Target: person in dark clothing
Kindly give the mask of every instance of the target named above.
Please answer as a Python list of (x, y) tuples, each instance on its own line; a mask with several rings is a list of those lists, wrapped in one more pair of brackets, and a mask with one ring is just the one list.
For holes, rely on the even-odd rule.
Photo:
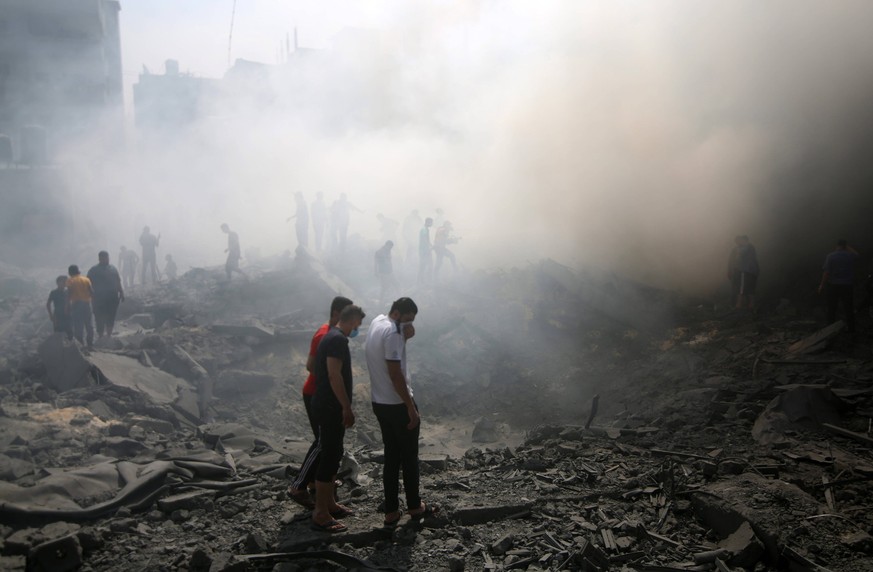
[(836, 249), (827, 255), (823, 268), (823, 275), (818, 289), (819, 293), (825, 292), (827, 301), (827, 320), (829, 324), (836, 322), (837, 306), (842, 305), (849, 333), (855, 333), (854, 290), (854, 281), (855, 265), (859, 255), (853, 248), (848, 245), (846, 239), (839, 239), (837, 243)]
[(98, 264), (89, 269), (87, 276), (91, 282), (93, 293), (93, 310), (98, 338), (103, 337), (104, 333), (108, 336), (112, 335), (116, 315), (119, 304), (124, 301), (124, 294), (120, 275), (117, 269), (109, 263), (109, 255), (107, 251), (99, 251), (98, 256)]
[(308, 249), (309, 208), (301, 192), (296, 192), (295, 197), (296, 209), (295, 214), (288, 218), (286, 222), (290, 222), (291, 219), (296, 219), (295, 224), (295, 229), (298, 245)]
[(228, 255), (226, 260), (225, 269), (228, 281), (230, 281), (234, 271), (246, 278), (248, 278), (246, 274), (240, 269), (241, 249), (238, 234), (230, 229), (226, 223), (221, 224), (221, 230), (228, 235), (228, 245), (225, 251)]
[(67, 312), (67, 300), (68, 294), (66, 288), (67, 275), (59, 275), (56, 280), (57, 288), (49, 293), (46, 307), (49, 317), (53, 324), (53, 331), (57, 333), (65, 333), (70, 340), (73, 337), (70, 317)]
[(321, 341), (330, 329), (336, 326), (339, 320), (342, 310), (346, 307), (353, 304), (352, 300), (338, 295), (332, 300), (329, 315), (329, 321), (321, 326), (316, 332), (311, 340), (310, 349), (306, 364), (306, 369), (309, 373), (302, 390), (305, 409), (314, 435), (314, 440), (302, 463), (297, 477), (290, 487), (289, 494), (292, 500), (304, 507), (312, 509), (314, 505), (307, 492), (307, 486), (314, 483), (316, 469), (319, 462), (321, 449), (319, 437), (318, 424), (312, 409), (312, 400), (316, 390), (317, 384), (314, 368), (317, 351)]
[(391, 240), (387, 240), (383, 246), (376, 251), (374, 258), (374, 270), (376, 275), (380, 281), (380, 294), (379, 299), (381, 304), (389, 292), (397, 292), (399, 289), (399, 285), (393, 273), (392, 252), (394, 244)]
[(160, 239), (160, 233), (156, 236), (150, 233), (150, 228), (146, 225), (139, 239), (142, 249), (142, 284), (145, 285), (148, 276), (150, 275), (153, 283), (157, 283), (159, 278), (156, 262), (156, 249), (159, 245)]
[(351, 406), (353, 382), (348, 338), (357, 336), (357, 331), (365, 316), (363, 310), (355, 305), (348, 305), (342, 311), (337, 325), (329, 330), (319, 345), (315, 361), (315, 369), (317, 384), (312, 406), (319, 428), (319, 438), (321, 445), (321, 453), (315, 478), (316, 488), (316, 504), (312, 517), (312, 527), (318, 531), (334, 533), (344, 531), (348, 528), (337, 519), (354, 514), (351, 510), (337, 503), (333, 495), (334, 481), (343, 453), (344, 431), (354, 425), (355, 416)]
[(315, 244), (315, 247), (318, 252), (322, 252), (322, 243), (328, 218), (327, 206), (324, 201), (322, 192), (317, 192), (316, 199), (311, 206), (311, 214)]

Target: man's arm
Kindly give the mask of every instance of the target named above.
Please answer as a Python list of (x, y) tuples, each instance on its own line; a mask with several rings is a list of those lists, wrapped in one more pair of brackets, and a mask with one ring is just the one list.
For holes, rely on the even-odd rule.
[(51, 310), (51, 295), (49, 295), (48, 302), (47, 300), (46, 307), (50, 319), (54, 324), (54, 318), (53, 314)]
[(121, 279), (120, 274), (116, 272), (114, 277), (116, 282), (116, 286), (120, 302), (124, 302), (124, 293)]
[(327, 366), (328, 376), (331, 388), (342, 408), (343, 422), (343, 426), (348, 428), (354, 425), (355, 418), (348, 395), (347, 395), (342, 374), (342, 360), (335, 357), (327, 357)]
[(409, 393), (405, 377), (401, 368), (401, 362), (393, 360), (386, 360), (389, 376), (395, 391), (406, 406), (410, 422), (407, 427), (409, 430), (414, 428), (420, 423), (420, 418), (413, 401), (412, 397)]

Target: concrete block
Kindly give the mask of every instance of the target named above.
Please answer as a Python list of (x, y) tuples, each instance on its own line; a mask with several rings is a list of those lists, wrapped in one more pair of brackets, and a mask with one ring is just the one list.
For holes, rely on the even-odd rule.
[(736, 566), (746, 568), (752, 568), (760, 561), (764, 554), (765, 548), (763, 544), (756, 536), (751, 526), (747, 521), (740, 525), (741, 526), (718, 545), (728, 550), (733, 556), (727, 560), (731, 566)]
[(275, 383), (275, 377), (269, 374), (257, 372), (250, 372), (238, 370), (225, 370), (220, 373), (215, 383), (214, 390), (217, 395), (231, 396), (242, 394), (260, 393), (265, 392), (272, 388)]
[(529, 514), (532, 504), (509, 505), (486, 507), (461, 508), (449, 515), (450, 520), (454, 521), (462, 525), (475, 525), (517, 517)]
[(35, 571), (54, 572), (64, 572), (78, 569), (83, 563), (82, 557), (83, 553), (78, 537), (74, 535), (70, 535), (45, 542), (36, 546), (31, 549), (28, 559), (31, 569)]
[(446, 455), (425, 454), (419, 456), (420, 462), (428, 465), (440, 471), (448, 469), (448, 456)]
[(42, 342), (38, 348), (38, 354), (46, 368), (47, 376), (47, 385), (58, 392), (62, 392), (79, 387), (95, 385), (90, 373), (92, 366), (84, 357), (77, 342), (68, 340), (63, 333), (55, 333)]

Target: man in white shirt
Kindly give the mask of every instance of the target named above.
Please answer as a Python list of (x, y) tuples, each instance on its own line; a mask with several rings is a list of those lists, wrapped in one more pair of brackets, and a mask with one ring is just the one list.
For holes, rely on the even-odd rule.
[(418, 443), (420, 427), (420, 419), (407, 372), (406, 341), (416, 333), (412, 324), (419, 310), (413, 300), (405, 296), (394, 301), (387, 316), (383, 314), (376, 317), (368, 328), (365, 350), (371, 385), (371, 399), (374, 412), (380, 425), (383, 440), (385, 461), (383, 472), (383, 485), (385, 500), (385, 527), (394, 527), (403, 515), (399, 508), (399, 474), (402, 467), (404, 488), (408, 511), (414, 519), (432, 514), (437, 510), (423, 502), (419, 493)]

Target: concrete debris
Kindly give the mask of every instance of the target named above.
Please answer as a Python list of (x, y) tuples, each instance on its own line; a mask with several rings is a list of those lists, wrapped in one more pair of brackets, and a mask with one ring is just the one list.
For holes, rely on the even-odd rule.
[[(350, 274), (339, 277), (314, 258), (281, 270), (252, 268), (250, 281), (217, 282), (224, 270), (195, 269), (169, 285), (130, 290), (116, 334), (87, 351), (60, 336), (47, 336), (43, 311), (0, 306), (0, 321), (14, 319), (0, 343), (0, 569), (59, 569), (318, 570), (323, 569), (512, 570), (829, 570), (840, 572), (873, 569), (873, 517), (865, 509), (873, 481), (868, 420), (873, 412), (869, 340), (850, 341), (835, 328), (810, 336), (818, 324), (796, 318), (796, 312), (718, 314), (706, 304), (609, 276), (577, 273), (552, 261), (498, 274), (485, 273), (440, 292), (439, 299), (420, 295), (416, 336), (409, 347), (416, 398), (422, 413), (420, 468), (423, 500), (437, 511), (420, 519), (404, 514), (396, 528), (384, 528), (382, 477), (384, 459), (380, 430), (368, 402), (368, 380), (354, 341), (356, 423), (347, 432), (337, 497), (356, 514), (342, 518), (349, 531), (334, 535), (310, 530), (310, 514), (291, 501), (287, 491), (313, 438), (300, 394), (311, 335), (322, 322), (331, 296), (345, 292), (374, 315), (384, 310), (368, 299), (365, 282)], [(361, 295), (347, 285), (361, 283)]]

